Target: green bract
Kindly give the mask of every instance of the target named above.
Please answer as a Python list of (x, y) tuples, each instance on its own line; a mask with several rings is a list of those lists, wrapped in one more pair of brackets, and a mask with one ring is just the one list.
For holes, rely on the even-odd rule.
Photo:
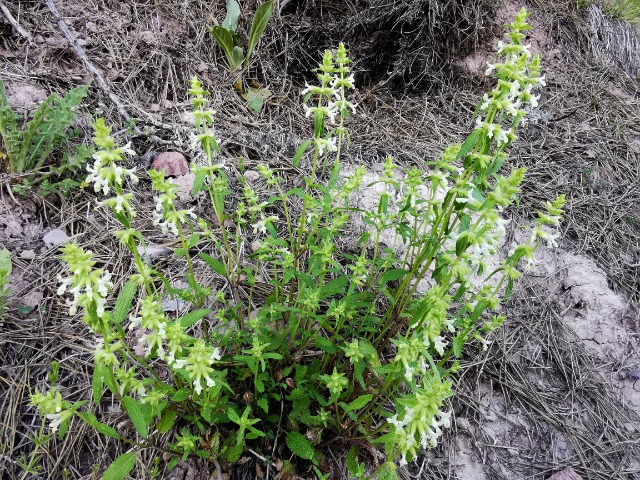
[[(293, 163), (308, 172), (303, 187), (287, 190), (281, 173), (264, 164), (257, 167), (267, 189), (259, 193), (243, 178), (236, 211), (228, 211), (228, 180), (213, 129), (214, 112), (207, 108), (207, 93), (194, 77), (190, 91), (196, 119), (195, 139), (201, 150), (191, 169), (197, 174), (193, 192), (205, 191), (212, 205), (209, 217), (176, 206), (176, 186), (159, 172), (149, 172), (156, 197), (155, 223), (165, 234), (178, 237), (181, 246), (175, 253), (185, 258), (188, 289), (177, 290), (137, 254), (145, 239), (133, 224), (135, 213), (124, 183), (137, 180), (131, 171), (117, 165), (130, 148), (116, 146), (102, 120), (95, 123), (97, 152), (88, 180), (105, 194), (115, 191), (115, 197), (104, 201), (124, 228), (115, 234), (129, 250), (138, 271), (120, 293), (112, 312), (105, 306), (111, 279), (82, 248), (72, 243), (62, 250), (71, 275), (62, 279), (61, 295), (68, 289), (73, 294), (72, 309), (83, 308), (87, 324), (97, 336), (93, 388), (95, 404), (107, 389), (124, 407), (138, 433), (134, 450), (159, 445), (153, 436), (168, 434), (162, 447), (174, 456), (169, 466), (188, 455), (237, 462), (246, 447), (271, 457), (270, 447), (279, 435), (299, 461), (317, 461), (320, 443), (340, 437), (383, 448), (388, 460), (374, 473), (386, 478), (395, 478), (394, 459), (406, 463), (434, 444), (451, 422), (446, 400), (453, 395), (451, 376), (460, 369), (456, 359), (469, 341), (487, 342), (483, 335), (501, 325), (500, 304), (510, 295), (521, 258), (534, 263), (534, 253), (542, 241), (554, 245), (564, 198), (547, 203), (525, 242), (502, 256), (505, 231), (504, 209), (516, 199), (525, 169), (498, 174), (507, 157), (505, 152), (528, 108), (537, 101), (532, 88), (542, 84), (539, 60), (519, 43), (527, 27), (524, 9), (518, 15), (492, 69), (496, 70), (497, 85), (478, 105), (476, 127), (463, 143), (446, 148), (441, 157), (404, 172), (388, 157), (381, 174), (372, 178), (361, 166), (346, 174), (340, 159), (348, 137), (346, 121), (356, 107), (346, 96), (354, 84), (345, 45), (325, 54), (317, 71), (319, 84), (303, 90), (306, 114), (313, 122), (313, 137), (297, 150)], [(109, 427), (67, 405), (53, 387), (47, 395), (36, 392), (32, 401), (55, 427), (75, 414), (102, 431)], [(177, 294), (197, 307), (182, 317), (170, 317), (162, 310), (162, 297)], [(345, 251), (336, 240), (355, 227), (360, 217), (365, 229), (355, 250)], [(376, 206), (367, 209), (355, 208), (364, 188), (377, 193)], [(212, 268), (214, 283), (205, 286), (195, 275), (197, 264)], [(356, 453), (347, 461), (358, 478), (365, 474)], [(128, 330), (137, 330), (141, 352), (133, 347)], [(120, 326), (131, 309), (127, 329)]]

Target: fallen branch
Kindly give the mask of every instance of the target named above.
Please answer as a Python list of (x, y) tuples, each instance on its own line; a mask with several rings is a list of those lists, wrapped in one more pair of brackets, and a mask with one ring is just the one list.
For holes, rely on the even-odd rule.
[[(99, 71), (89, 59), (73, 34), (70, 30), (66, 23), (62, 18), (52, 0), (45, 0), (48, 8), (56, 19), (60, 28), (69, 42), (70, 42), (77, 54), (82, 60), (86, 68), (91, 74), (101, 88), (107, 95), (114, 104), (119, 113), (126, 122), (132, 123), (132, 120), (123, 104), (120, 100), (111, 90), (107, 82)], [(139, 133), (138, 127), (133, 123), (134, 130)]]
[(1, 0), (0, 1), (0, 10), (8, 21), (19, 34), (23, 37), (30, 43), (33, 41), (32, 36), (23, 28), (19, 24), (8, 9)]

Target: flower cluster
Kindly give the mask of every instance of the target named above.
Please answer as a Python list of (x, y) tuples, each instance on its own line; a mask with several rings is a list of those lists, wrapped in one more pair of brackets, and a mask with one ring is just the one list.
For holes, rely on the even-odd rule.
[(85, 321), (96, 331), (100, 334), (99, 324), (105, 317), (106, 296), (113, 285), (111, 281), (111, 274), (100, 269), (94, 269), (95, 262), (92, 258), (92, 252), (84, 250), (75, 243), (69, 243), (62, 248), (62, 259), (67, 263), (71, 276), (65, 277), (58, 275), (58, 279), (61, 283), (57, 292), (59, 296), (68, 291), (73, 295), (73, 300), (67, 300), (67, 304), (70, 308), (70, 314), (75, 315), (79, 306), (85, 309)]
[[(495, 88), (484, 96), (479, 108), (480, 115), (476, 118), (476, 129), (481, 131), (490, 139), (494, 140), (499, 148), (503, 148), (515, 138), (514, 129), (526, 114), (525, 107), (537, 107), (539, 97), (532, 93), (533, 88), (545, 85), (544, 76), (540, 76), (540, 60), (538, 55), (532, 56), (529, 50), (531, 45), (521, 45), (520, 42), (524, 37), (523, 31), (530, 29), (526, 21), (528, 14), (523, 7), (518, 13), (513, 23), (509, 25), (511, 30), (507, 35), (511, 42), (499, 42), (497, 56), (503, 57), (505, 61), (489, 64), (485, 73), (488, 75), (495, 71), (498, 82)], [(508, 127), (502, 125), (506, 120)]]
[(152, 170), (148, 172), (152, 180), (152, 189), (160, 193), (156, 198), (156, 202), (154, 216), (154, 224), (159, 226), (164, 234), (171, 233), (178, 236), (183, 224), (187, 221), (187, 217), (195, 219), (196, 217), (192, 209), (177, 209), (174, 202), (177, 197), (178, 185), (170, 180), (166, 179), (163, 171)]
[(85, 182), (93, 185), (96, 193), (101, 191), (105, 196), (113, 189), (117, 196), (102, 203), (109, 206), (117, 213), (128, 212), (133, 214), (130, 202), (132, 194), (121, 195), (125, 178), (129, 178), (132, 183), (138, 183), (138, 178), (134, 173), (136, 169), (127, 169), (116, 164), (115, 162), (125, 160), (125, 154), (134, 155), (135, 153), (130, 147), (130, 143), (121, 147), (117, 147), (114, 140), (111, 136), (111, 128), (105, 125), (104, 119), (100, 118), (93, 123), (94, 135), (93, 141), (99, 149), (93, 155), (94, 161), (93, 165), (87, 165), (88, 175)]
[(41, 414), (45, 416), (50, 422), (50, 427), (55, 433), (60, 427), (61, 431), (65, 431), (68, 424), (74, 413), (70, 403), (62, 400), (61, 393), (55, 387), (51, 387), (46, 395), (43, 395), (38, 389), (34, 394), (30, 395), (31, 405), (36, 406)]

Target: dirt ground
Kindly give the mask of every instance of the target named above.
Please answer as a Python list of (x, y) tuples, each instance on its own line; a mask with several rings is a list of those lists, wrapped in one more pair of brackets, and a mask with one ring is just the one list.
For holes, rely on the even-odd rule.
[[(520, 282), (506, 308), (508, 322), (486, 349), (472, 347), (463, 365), (453, 405), (455, 422), (436, 449), (399, 471), (402, 478), (477, 480), (492, 479), (546, 479), (569, 467), (582, 479), (640, 479), (640, 283), (640, 40), (634, 27), (605, 16), (597, 6), (577, 8), (574, 1), (410, 0), (387, 3), (377, 0), (282, 0), (254, 56), (248, 75), (274, 92), (259, 115), (253, 114), (232, 87), (235, 80), (205, 27), (224, 18), (224, 2), (195, 0), (57, 0), (53, 2), (82, 52), (104, 78), (111, 95), (99, 83), (67, 39), (45, 1), (2, 0), (29, 40), (0, 14), (0, 77), (17, 112), (26, 113), (53, 91), (62, 92), (91, 80), (90, 95), (78, 119), (78, 141), (87, 141), (93, 116), (105, 116), (123, 141), (130, 137), (138, 154), (132, 164), (147, 169), (151, 152), (180, 151), (190, 158), (191, 129), (186, 92), (189, 78), (197, 73), (212, 93), (221, 148), (231, 164), (230, 178), (240, 175), (235, 165), (241, 156), (247, 169), (263, 161), (297, 175), (290, 165), (292, 154), (313, 129), (302, 112), (300, 92), (322, 50), (345, 40), (355, 61), (357, 113), (350, 118), (351, 146), (345, 157), (350, 166), (365, 164), (374, 176), (388, 154), (404, 166), (419, 166), (472, 129), (472, 111), (491, 82), (484, 77), (484, 66), (495, 51), (503, 29), (523, 4), (531, 11), (531, 49), (541, 56), (548, 84), (511, 150), (510, 163), (529, 168), (520, 203), (508, 212), (512, 220), (507, 245), (532, 218), (542, 202), (564, 192), (569, 201), (559, 249), (542, 251), (539, 265)], [(76, 191), (70, 197), (9, 194), (8, 184), (20, 180), (3, 174), (0, 184), (0, 245), (11, 250), (13, 303), (0, 328), (0, 477), (21, 478), (18, 458), (32, 449), (29, 438), (40, 426), (35, 410), (27, 406), (29, 392), (45, 383), (50, 361), (60, 361), (64, 397), (81, 399), (90, 385), (92, 340), (79, 318), (68, 318), (61, 299), (56, 296), (57, 246), (71, 237), (92, 249), (109, 270), (125, 274), (131, 269), (125, 254), (112, 237), (113, 221), (96, 208), (91, 192)], [(65, 441), (52, 441), (42, 461), (42, 478), (93, 479), (120, 447), (75, 422)], [(166, 240), (151, 228), (152, 198), (147, 184), (134, 201), (153, 243), (160, 245)], [(187, 462), (161, 478), (180, 480), (206, 478), (199, 465)], [(254, 478), (261, 475), (253, 456), (222, 476), (226, 478)], [(137, 132), (127, 127), (122, 111), (134, 118)], [(107, 408), (101, 415), (117, 422), (120, 414)], [(139, 465), (133, 478), (148, 478), (148, 471)], [(248, 17), (257, 5), (250, 0), (242, 5)], [(182, 201), (198, 208), (199, 200), (186, 197)], [(335, 451), (337, 465), (346, 452)]]

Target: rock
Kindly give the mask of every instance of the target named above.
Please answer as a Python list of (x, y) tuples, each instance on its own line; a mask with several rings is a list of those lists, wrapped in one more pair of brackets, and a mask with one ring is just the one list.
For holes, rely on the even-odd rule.
[(35, 258), (35, 254), (34, 250), (25, 250), (20, 253), (20, 258), (23, 259), (27, 260), (31, 260)]
[(248, 170), (244, 173), (244, 177), (245, 177), (247, 181), (252, 182), (252, 183), (257, 181), (260, 177), (260, 175), (257, 171), (253, 170)]
[(184, 175), (175, 178), (174, 181), (179, 187), (177, 194), (179, 200), (185, 202), (190, 202), (194, 200), (191, 193), (195, 179), (195, 174), (191, 172)]
[(178, 176), (183, 175), (189, 172), (189, 167), (184, 155), (178, 152), (162, 152), (157, 155), (150, 168), (160, 171), (164, 171), (166, 176)]
[(567, 468), (561, 471), (554, 474), (546, 480), (583, 480), (581, 476), (576, 473), (571, 467), (567, 467)]
[(59, 229), (54, 229), (47, 233), (43, 238), (44, 243), (49, 247), (59, 246), (67, 242), (69, 238), (65, 232)]
[(156, 103), (154, 103), (150, 105), (149, 110), (151, 112), (159, 112), (160, 110), (160, 105)]
[(159, 257), (170, 255), (172, 252), (171, 250), (161, 246), (153, 245), (147, 245), (145, 250), (144, 246), (138, 245), (137, 250), (140, 256), (147, 262), (151, 261)]

